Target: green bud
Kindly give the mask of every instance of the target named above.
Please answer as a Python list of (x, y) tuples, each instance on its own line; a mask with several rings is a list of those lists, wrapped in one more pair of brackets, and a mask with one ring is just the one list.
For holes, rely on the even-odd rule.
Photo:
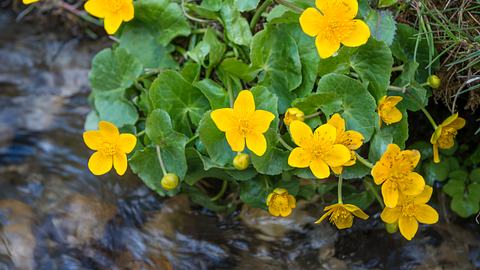
[(391, 234), (396, 233), (398, 230), (398, 223), (394, 223), (390, 224), (385, 223), (385, 227), (387, 232)]
[(441, 80), (438, 76), (434, 75), (430, 75), (427, 80), (427, 84), (432, 88), (435, 89), (439, 88), (441, 84)]
[(248, 168), (249, 164), (249, 155), (244, 153), (239, 153), (241, 154), (236, 155), (233, 161), (233, 166), (238, 170), (244, 170)]
[(161, 180), (161, 186), (166, 190), (171, 190), (175, 189), (178, 185), (179, 181), (179, 179), (177, 175), (172, 173), (167, 173)]

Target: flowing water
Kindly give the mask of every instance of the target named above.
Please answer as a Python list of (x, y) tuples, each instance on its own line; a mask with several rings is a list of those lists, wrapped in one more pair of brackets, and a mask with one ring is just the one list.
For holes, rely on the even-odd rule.
[(87, 98), (89, 91), (87, 76), (92, 55), (108, 45), (108, 41), (80, 40), (60, 34), (58, 29), (46, 29), (42, 25), (15, 23), (15, 18), (5, 11), (0, 11), (0, 269), (276, 269), (473, 269), (480, 267), (479, 226), (470, 220), (462, 226), (442, 223), (422, 228), (415, 240), (409, 242), (397, 235), (387, 235), (376, 214), (366, 222), (357, 222), (352, 229), (339, 232), (328, 224), (314, 225), (313, 221), (321, 214), (321, 205), (300, 203), (291, 218), (283, 219), (271, 218), (263, 211), (244, 208), (229, 216), (219, 216), (191, 204), (187, 198), (182, 196), (166, 199), (160, 198), (148, 190), (132, 173), (120, 178), (113, 173), (98, 178), (90, 174), (86, 165), (90, 153), (82, 141), (83, 120), (89, 109)]

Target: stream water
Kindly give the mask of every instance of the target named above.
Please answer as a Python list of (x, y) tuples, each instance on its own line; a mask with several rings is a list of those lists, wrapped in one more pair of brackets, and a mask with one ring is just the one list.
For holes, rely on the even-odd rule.
[(87, 98), (89, 91), (87, 76), (91, 59), (94, 54), (108, 45), (107, 41), (80, 40), (60, 34), (58, 29), (47, 29), (38, 24), (17, 23), (10, 13), (0, 10), (0, 269), (271, 269), (480, 269), (480, 247), (479, 226), (471, 220), (462, 225), (441, 223), (423, 228), (410, 243), (397, 234), (393, 235), (386, 233), (377, 215), (373, 215), (367, 222), (357, 222), (352, 229), (339, 232), (326, 223), (318, 225), (312, 223), (321, 214), (321, 205), (300, 203), (292, 216), (286, 219), (272, 218), (263, 211), (244, 208), (229, 216), (219, 216), (193, 205), (184, 196), (162, 199), (149, 190), (132, 173), (120, 178), (113, 173), (100, 177), (93, 176), (86, 167), (89, 153), (82, 140), (83, 120), (89, 109)]

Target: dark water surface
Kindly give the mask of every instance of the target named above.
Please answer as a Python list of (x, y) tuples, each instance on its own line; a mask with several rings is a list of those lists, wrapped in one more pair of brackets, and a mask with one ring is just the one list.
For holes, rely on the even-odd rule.
[(301, 201), (293, 216), (287, 219), (271, 218), (263, 211), (244, 208), (231, 216), (219, 216), (194, 206), (183, 196), (163, 200), (149, 190), (131, 173), (121, 178), (112, 173), (106, 176), (96, 177), (89, 173), (86, 165), (90, 153), (84, 144), (81, 136), (84, 118), (89, 110), (87, 99), (89, 92), (87, 75), (92, 56), (104, 47), (109, 46), (108, 42), (78, 40), (59, 33), (61, 28), (46, 30), (42, 25), (14, 23), (14, 17), (0, 9), (0, 269), (263, 269), (473, 269), (480, 267), (479, 226), (474, 224), (462, 226), (442, 223), (433, 226), (423, 227), (415, 239), (409, 243), (399, 235), (387, 235), (376, 214), (366, 222), (357, 222), (352, 229), (338, 232), (328, 224), (314, 225), (313, 221), (320, 215), (321, 204), (304, 205)]

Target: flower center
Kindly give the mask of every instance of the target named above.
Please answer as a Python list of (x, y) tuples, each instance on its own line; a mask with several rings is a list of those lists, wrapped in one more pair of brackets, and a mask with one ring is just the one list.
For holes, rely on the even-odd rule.
[(116, 149), (116, 145), (112, 143), (104, 141), (100, 150), (103, 154), (107, 156), (111, 156), (115, 155), (117, 151)]
[(345, 20), (339, 20), (335, 18), (328, 18), (327, 21), (326, 26), (324, 29), (325, 38), (329, 40), (333, 40), (340, 41), (344, 39), (345, 37), (349, 36), (353, 29), (353, 24), (351, 21)]
[(353, 215), (348, 211), (341, 207), (334, 211), (330, 217), (330, 222), (335, 223), (333, 224), (339, 223), (343, 224), (348, 223), (351, 221), (353, 221)]
[(240, 119), (238, 124), (238, 128), (241, 134), (246, 135), (251, 129), (249, 122), (247, 119)]
[(414, 216), (415, 210), (415, 204), (412, 202), (408, 202), (402, 206), (402, 210), (401, 211), (403, 216)]
[(280, 212), (288, 211), (289, 207), (290, 208), (288, 199), (288, 195), (284, 194), (281, 195), (277, 194), (272, 198), (272, 206), (277, 209), (281, 211)]
[(457, 130), (453, 128), (449, 127), (441, 129), (443, 130), (438, 140), (438, 143), (441, 148), (450, 148), (454, 144), (454, 140), (457, 134)]

